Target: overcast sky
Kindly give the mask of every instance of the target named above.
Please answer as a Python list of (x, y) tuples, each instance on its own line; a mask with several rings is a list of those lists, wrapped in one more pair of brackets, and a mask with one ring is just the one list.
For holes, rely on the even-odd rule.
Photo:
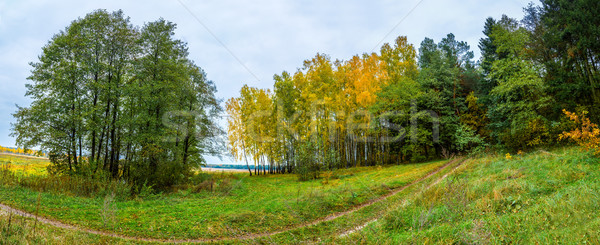
[(23, 0), (0, 0), (0, 146), (15, 146), (15, 141), (9, 135), (15, 104), (26, 107), (31, 101), (24, 96), (26, 79), (31, 69), (28, 63), (36, 61), (42, 47), (55, 34), (69, 25), (71, 21), (96, 9), (123, 10), (133, 24), (139, 26), (162, 17), (177, 24), (176, 37), (188, 43), (190, 58), (205, 70), (209, 79), (215, 81), (218, 91), (217, 96), (225, 100), (237, 95), (243, 84), (263, 88), (272, 88), (274, 74), (284, 71), (294, 72), (306, 60), (318, 53), (328, 54), (332, 59), (346, 60), (356, 54), (378, 51), (382, 43), (391, 42), (398, 36), (403, 35), (417, 48), (426, 36), (438, 42), (449, 33), (454, 33), (458, 40), (466, 41), (479, 58), (478, 40), (483, 36), (482, 31), (486, 17), (500, 18), (502, 14), (521, 19), (523, 15), (522, 9), (531, 1), (523, 0), (354, 0), (336, 1), (314, 0), (301, 1), (273, 0), (242, 1), (210, 0), (193, 1), (189, 0), (138, 1), (114, 0), (91, 1)]

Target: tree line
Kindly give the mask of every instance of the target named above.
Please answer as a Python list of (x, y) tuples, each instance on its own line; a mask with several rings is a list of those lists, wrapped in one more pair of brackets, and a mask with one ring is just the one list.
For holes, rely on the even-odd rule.
[(525, 18), (519, 20), (503, 15), (500, 19), (488, 18), (484, 24), (483, 37), (479, 42), (482, 58), (476, 61), (469, 45), (450, 34), (437, 42), (429, 38), (423, 39), (418, 50), (402, 35), (391, 44), (384, 44), (379, 52), (357, 55), (348, 60), (333, 60), (327, 55), (319, 54), (308, 60), (294, 73), (283, 72), (274, 76), (273, 90), (243, 86), (240, 96), (227, 100), (229, 149), (236, 159), (245, 162), (251, 175), (251, 164), (255, 166), (254, 173), (301, 173), (301, 178), (308, 179), (318, 176), (318, 170), (420, 161), (494, 147), (515, 151), (557, 144), (561, 133), (568, 129), (569, 124), (563, 114), (563, 109), (589, 114), (593, 122), (599, 122), (600, 116), (598, 105), (600, 101), (599, 66), (600, 44), (596, 41), (600, 35), (597, 27), (600, 22), (600, 2), (594, 1), (542, 0), (539, 6), (531, 4), (524, 8)]
[(5, 153), (18, 154), (25, 155), (36, 156), (45, 157), (46, 155), (46, 153), (40, 151), (36, 151), (31, 149), (26, 149), (18, 148), (6, 147), (0, 146), (0, 153)]
[[(246, 164), (250, 174), (283, 173), (299, 173), (302, 179), (316, 178), (319, 170), (421, 161), (494, 147), (516, 151), (557, 144), (560, 135), (570, 125), (562, 113), (563, 109), (589, 115), (592, 122), (600, 122), (600, 87), (598, 74), (600, 46), (597, 41), (600, 3), (593, 1), (543, 0), (539, 6), (531, 4), (524, 9), (526, 15), (521, 21), (504, 15), (499, 19), (488, 18), (484, 24), (484, 37), (479, 42), (482, 58), (475, 61), (470, 45), (450, 34), (440, 40), (425, 38), (417, 49), (402, 35), (390, 44), (384, 44), (378, 52), (357, 55), (348, 60), (333, 60), (323, 53), (307, 60), (296, 72), (276, 74), (272, 90), (243, 86), (238, 97), (229, 99), (224, 105), (228, 115), (228, 146), (233, 156)], [(22, 149), (38, 148), (47, 153), (52, 163), (50, 173), (90, 175), (102, 174), (141, 185), (168, 187), (185, 181), (204, 160), (205, 154), (217, 154), (222, 147), (215, 138), (222, 133), (215, 120), (223, 110), (214, 95), (216, 88), (201, 68), (188, 58), (188, 45), (174, 37), (175, 24), (162, 19), (135, 27), (121, 11), (111, 12), (98, 10), (74, 21), (45, 45), (37, 62), (33, 62), (26, 95), (34, 100), (29, 107), (18, 107), (11, 132)]]
[(37, 62), (31, 63), (32, 69), (26, 93), (33, 101), (29, 107), (18, 107), (12, 130), (18, 144), (26, 148), (38, 147), (47, 152), (52, 165), (52, 172), (59, 173), (91, 175), (103, 173), (115, 179), (124, 179), (140, 185), (146, 185), (160, 188), (176, 184), (193, 174), (193, 170), (204, 163), (203, 154), (215, 153), (219, 146), (210, 138), (221, 133), (216, 123), (216, 119), (222, 109), (214, 95), (216, 88), (213, 82), (207, 79), (205, 72), (188, 58), (188, 44), (174, 38), (175, 24), (163, 19), (146, 23), (141, 27), (133, 26), (122, 11), (111, 12), (97, 10), (76, 20), (57, 34), (44, 46)]

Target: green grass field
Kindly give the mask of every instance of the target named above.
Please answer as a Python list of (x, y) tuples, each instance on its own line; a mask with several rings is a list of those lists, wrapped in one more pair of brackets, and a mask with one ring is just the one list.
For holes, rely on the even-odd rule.
[(413, 244), (562, 244), (600, 244), (600, 219), (597, 214), (600, 203), (600, 168), (599, 159), (588, 154), (580, 152), (578, 148), (556, 150), (550, 153), (543, 151), (507, 159), (503, 156), (475, 159), (467, 163), (449, 178), (427, 191), (417, 192), (379, 221), (371, 224), (361, 231), (346, 238), (335, 241), (342, 243)]
[(421, 177), (443, 165), (445, 160), (427, 163), (387, 167), (363, 168), (326, 173), (331, 178), (299, 183), (295, 175), (274, 175), (249, 177), (244, 173), (216, 173), (216, 178), (225, 179), (230, 182), (226, 191), (203, 191), (196, 193), (190, 190), (183, 190), (168, 194), (150, 195), (128, 200), (118, 200), (109, 195), (87, 198), (62, 193), (48, 192), (41, 193), (16, 185), (1, 185), (0, 190), (0, 202), (32, 213), (37, 212), (42, 216), (67, 223), (98, 230), (111, 231), (122, 235), (167, 239), (212, 238), (235, 236), (246, 233), (261, 233), (279, 230), (303, 224), (376, 198), (392, 189), (402, 186)]
[(117, 239), (67, 230), (38, 223), (33, 219), (10, 215), (4, 212), (0, 211), (0, 244), (85, 244), (110, 244), (114, 243), (123, 244), (133, 244), (133, 242), (129, 242)]
[[(600, 244), (600, 220), (596, 214), (600, 203), (600, 167), (598, 159), (575, 148), (564, 148), (550, 152), (540, 151), (508, 158), (503, 155), (468, 159), (461, 165), (455, 164), (393, 196), (335, 219), (273, 235), (242, 241), (248, 243), (289, 243), (314, 242), (348, 244), (472, 244), (537, 243)], [(237, 237), (243, 235), (283, 230), (298, 226), (369, 201), (413, 181), (442, 166), (445, 160), (427, 163), (387, 167), (376, 167), (342, 170), (327, 174), (332, 177), (299, 183), (294, 175), (247, 176), (243, 174), (216, 174), (216, 178), (227, 179), (232, 182), (228, 191), (202, 191), (197, 193), (187, 190), (126, 200), (113, 199), (100, 196), (90, 198), (52, 192), (39, 193), (17, 185), (3, 184), (0, 188), (0, 202), (32, 213), (81, 227), (135, 237), (170, 239)], [(68, 240), (77, 243), (131, 243), (131, 241), (94, 235), (37, 224), (37, 232), (31, 231), (34, 220), (19, 218), (13, 224), (10, 233), (6, 227), (8, 214), (0, 214), (3, 243), (22, 243), (21, 239), (33, 243), (61, 243)], [(237, 241), (223, 241), (219, 243), (232, 243)], [(340, 236), (350, 230), (356, 231)]]

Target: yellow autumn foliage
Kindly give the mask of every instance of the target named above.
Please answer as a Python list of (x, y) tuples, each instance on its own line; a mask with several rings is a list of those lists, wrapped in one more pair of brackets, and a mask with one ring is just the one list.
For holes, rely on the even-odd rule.
[(42, 152), (29, 149), (25, 149), (17, 148), (16, 149), (7, 147), (0, 146), (0, 153), (20, 154), (21, 155), (41, 156), (45, 157), (47, 155), (46, 154)]
[(561, 140), (569, 139), (574, 141), (585, 149), (593, 151), (595, 155), (600, 155), (600, 130), (597, 124), (591, 122), (589, 118), (586, 117), (587, 111), (584, 111), (579, 114), (573, 113), (563, 109), (563, 112), (569, 120), (575, 123), (576, 128), (569, 132), (563, 132), (559, 137), (560, 141)]

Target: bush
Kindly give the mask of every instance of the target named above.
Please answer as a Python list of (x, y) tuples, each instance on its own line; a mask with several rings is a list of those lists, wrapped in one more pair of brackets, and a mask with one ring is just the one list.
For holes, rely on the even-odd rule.
[(316, 156), (317, 149), (316, 144), (310, 141), (306, 141), (301, 143), (296, 157), (296, 164), (295, 173), (297, 174), (300, 181), (306, 181), (318, 178), (320, 173), (320, 165), (317, 161)]
[(237, 179), (237, 176), (231, 174), (227, 174), (223, 173), (218, 175), (214, 175), (206, 173), (199, 173), (191, 177), (188, 185), (192, 192), (197, 193), (204, 191), (216, 192), (220, 193), (224, 195), (228, 195), (238, 186), (233, 184), (233, 180)]
[(592, 151), (596, 156), (600, 156), (600, 130), (597, 124), (592, 123), (589, 118), (586, 117), (587, 111), (583, 111), (578, 114), (563, 110), (563, 112), (570, 121), (574, 122), (576, 128), (569, 132), (563, 132), (559, 137), (560, 140), (570, 139), (574, 141), (579, 145), (583, 147), (587, 150)]
[[(296, 168), (295, 171), (298, 176), (298, 180), (301, 181), (307, 181), (315, 179), (317, 179), (319, 175), (319, 170), (311, 166), (303, 164), (302, 164)], [(309, 164), (313, 166), (315, 165), (311, 164)]]
[(198, 193), (204, 191), (210, 191), (212, 192), (214, 185), (214, 180), (210, 179), (211, 180), (206, 180), (192, 187), (192, 191), (195, 193)]
[(455, 148), (460, 152), (464, 152), (481, 151), (481, 148), (485, 148), (486, 144), (484, 140), (480, 135), (476, 134), (475, 130), (466, 125), (462, 122), (455, 133)]
[(224, 195), (228, 195), (233, 191), (234, 187), (230, 178), (223, 178), (225, 179), (221, 179), (218, 183), (216, 190)]

